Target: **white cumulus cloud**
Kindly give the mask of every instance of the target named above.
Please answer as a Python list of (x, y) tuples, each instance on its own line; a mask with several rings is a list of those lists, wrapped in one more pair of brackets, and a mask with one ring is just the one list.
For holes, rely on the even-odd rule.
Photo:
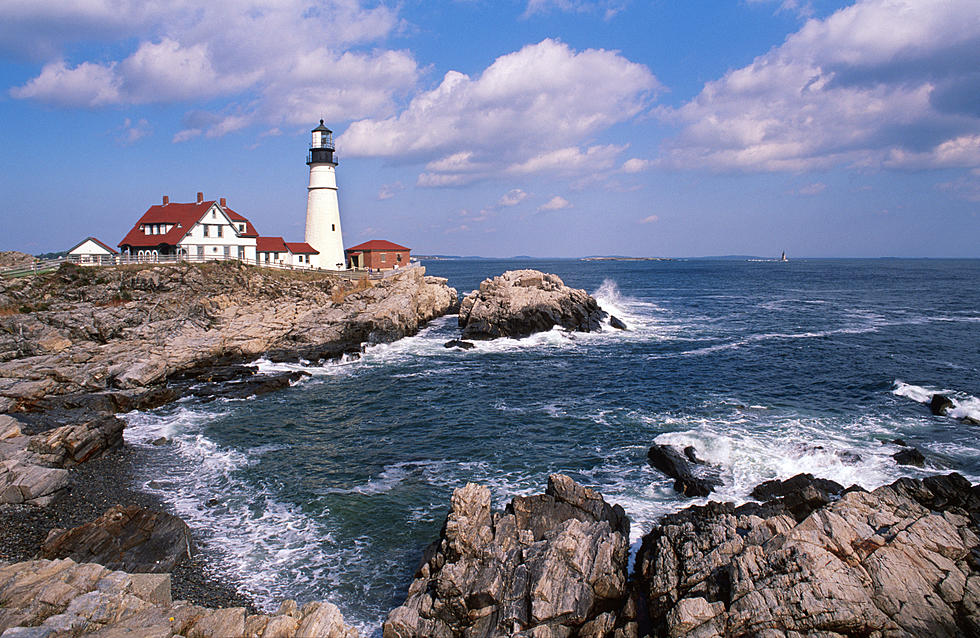
[[(37, 76), (10, 91), (11, 96), (66, 107), (96, 108), (112, 105), (181, 102), (200, 105), (215, 97), (226, 98), (213, 126), (202, 132), (215, 137), (257, 122), (270, 126), (310, 122), (322, 117), (335, 121), (392, 114), (398, 97), (415, 87), (420, 72), (410, 52), (380, 48), (369, 50), (351, 48), (381, 40), (401, 27), (396, 9), (360, 0), (251, 0), (245, 8), (236, 0), (212, 0), (204, 4), (190, 0), (88, 0), (67, 3), (50, 0), (13, 0), (0, 4), (0, 42), (24, 54), (50, 57)], [(64, 61), (62, 48), (74, 41), (101, 42), (126, 52), (116, 59)], [(187, 127), (175, 136), (187, 140), (201, 127)], [(26, 30), (34, 37), (29, 41), (15, 35)]]
[(560, 41), (547, 39), (498, 58), (476, 78), (450, 70), (434, 89), (417, 94), (403, 111), (388, 118), (369, 118), (356, 121), (337, 139), (347, 155), (411, 158), (430, 161), (419, 181), (423, 186), (458, 184), (510, 172), (523, 173), (557, 169), (570, 170), (592, 160), (606, 167), (624, 147), (595, 145), (582, 148), (584, 142), (614, 124), (631, 119), (646, 107), (660, 84), (646, 66), (629, 61), (617, 52), (598, 49), (576, 51)]
[(975, 95), (980, 94), (980, 73), (975, 65), (980, 47), (980, 4), (973, 0), (860, 0), (822, 20), (812, 19), (780, 45), (751, 63), (707, 84), (697, 97), (676, 110), (661, 109), (664, 118), (681, 126), (680, 134), (668, 144), (664, 154), (666, 163), (684, 167), (705, 167), (728, 170), (805, 170), (843, 164), (861, 166), (973, 166), (976, 159), (972, 139), (980, 133), (980, 111)]
[(499, 206), (507, 207), (514, 206), (525, 200), (529, 195), (521, 189), (512, 189), (502, 196), (498, 203)]

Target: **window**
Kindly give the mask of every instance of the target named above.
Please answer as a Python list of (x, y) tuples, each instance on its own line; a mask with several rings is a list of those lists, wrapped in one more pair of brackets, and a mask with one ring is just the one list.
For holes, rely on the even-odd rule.
[(203, 237), (209, 237), (210, 235), (209, 229), (209, 225), (205, 224), (203, 226), (202, 224), (203, 232)]
[(197, 256), (199, 257), (203, 257), (204, 255), (204, 247), (203, 245), (199, 245), (198, 247), (197, 245)]
[(239, 232), (245, 232), (245, 224), (238, 224)]
[(401, 253), (397, 253), (396, 256), (396, 260), (399, 262), (403, 261), (402, 260), (402, 255)]
[(334, 224), (332, 224), (332, 231), (336, 231), (336, 225)]
[(222, 247), (224, 248), (224, 257), (226, 258), (230, 257), (230, 246), (225, 245), (227, 246)]
[(215, 228), (217, 228), (217, 232), (216, 236), (218, 237), (222, 237), (223, 235), (223, 226), (219, 225)]
[(385, 263), (386, 261), (386, 257), (387, 257), (386, 253), (380, 253), (380, 261), (381, 263)]

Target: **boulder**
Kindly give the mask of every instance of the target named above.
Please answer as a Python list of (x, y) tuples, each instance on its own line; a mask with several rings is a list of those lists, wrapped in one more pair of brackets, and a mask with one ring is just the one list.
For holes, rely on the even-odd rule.
[[(664, 517), (644, 539), (636, 560), (635, 577), (647, 608), (650, 635), (668, 636), (943, 636), (980, 635), (980, 563), (975, 558), (980, 548), (977, 523), (980, 506), (977, 488), (958, 475), (921, 480), (905, 479), (870, 492), (851, 489), (798, 520), (777, 501), (739, 506), (714, 502)], [(814, 479), (793, 477), (792, 483), (816, 490)], [(763, 488), (791, 495), (787, 485)]]
[(463, 339), (492, 339), (502, 337), (520, 338), (559, 326), (571, 331), (589, 332), (599, 330), (601, 321), (606, 315), (595, 300), (583, 290), (568, 288), (557, 275), (532, 270), (508, 271), (497, 277), (484, 280), (478, 289), (465, 297), (460, 304), (459, 319)]
[(156, 573), (170, 572), (181, 558), (190, 556), (192, 546), (190, 529), (181, 519), (172, 515), (135, 506), (123, 507), (118, 505), (109, 509), (100, 518), (70, 530), (53, 530), (42, 546), (41, 554), (45, 559), (70, 558), (75, 561), (97, 563), (112, 569), (133, 572)]
[(704, 497), (709, 495), (714, 488), (722, 484), (718, 475), (697, 459), (695, 450), (692, 446), (685, 450), (686, 457), (669, 445), (654, 444), (648, 451), (648, 460), (651, 465), (669, 477), (675, 479), (674, 488), (677, 492), (690, 497)]
[(471, 342), (466, 341), (458, 339), (454, 339), (445, 343), (444, 346), (446, 348), (457, 348), (465, 350), (469, 350), (475, 348), (475, 344)]
[(955, 407), (953, 402), (948, 396), (940, 394), (934, 394), (931, 399), (929, 406), (933, 415), (942, 416), (947, 415), (948, 411)]
[(897, 464), (921, 467), (925, 467), (925, 457), (917, 448), (909, 447), (894, 454), (893, 457)]
[(609, 318), (610, 327), (620, 330), (626, 330), (628, 329), (626, 324), (614, 315), (610, 315)]
[(601, 636), (627, 638), (638, 636), (627, 581), (629, 523), (621, 507), (608, 505), (599, 494), (562, 475), (551, 475), (545, 495), (514, 498), (504, 512), (492, 512), (489, 489), (472, 483), (455, 490), (440, 539), (428, 548), (404, 603), (390, 613), (383, 627), (383, 638), (534, 636), (538, 637)]

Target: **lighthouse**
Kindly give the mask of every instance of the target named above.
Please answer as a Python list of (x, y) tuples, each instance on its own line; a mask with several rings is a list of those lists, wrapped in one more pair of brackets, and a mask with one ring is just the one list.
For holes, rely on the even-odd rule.
[(320, 124), (312, 130), (312, 140), (307, 162), (310, 168), (305, 236), (305, 242), (319, 252), (319, 264), (321, 268), (337, 270), (345, 269), (345, 256), (342, 237), (336, 179), (337, 160), (334, 154), (335, 149), (331, 130), (320, 119)]

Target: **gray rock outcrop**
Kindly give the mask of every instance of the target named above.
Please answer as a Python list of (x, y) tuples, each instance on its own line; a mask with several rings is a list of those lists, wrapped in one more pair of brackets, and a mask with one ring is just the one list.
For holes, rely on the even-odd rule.
[(600, 324), (606, 313), (600, 309), (595, 299), (582, 290), (567, 287), (558, 276), (534, 270), (508, 271), (497, 277), (484, 280), (478, 289), (466, 296), (460, 304), (459, 319), (463, 339), (492, 339), (500, 337), (523, 337), (559, 326), (572, 331), (588, 332), (600, 329)]
[(248, 615), (245, 608), (212, 609), (172, 600), (169, 574), (133, 574), (110, 570), (98, 564), (79, 564), (69, 559), (57, 560), (40, 560), (0, 565), (0, 634), (7, 637), (56, 638), (95, 635), (108, 637), (137, 636), (144, 638), (168, 638), (175, 636), (206, 638), (358, 638), (358, 632), (345, 624), (337, 607), (327, 602), (312, 602), (300, 607), (292, 600), (283, 601), (277, 613)]
[[(979, 550), (980, 494), (962, 477), (955, 474), (921, 480), (904, 479), (870, 492), (852, 488), (833, 501), (818, 499), (802, 510), (790, 511), (780, 501), (739, 506), (715, 502), (667, 516), (645, 537), (636, 562), (635, 577), (647, 603), (651, 634), (703, 638), (719, 636), (913, 636), (948, 637), (980, 634), (980, 563), (975, 559)], [(804, 482), (803, 488), (819, 490), (813, 482)], [(796, 498), (796, 505), (808, 503), (806, 498)]]
[(489, 489), (472, 483), (455, 490), (440, 540), (430, 546), (402, 605), (391, 612), (383, 626), (384, 638), (430, 638), (519, 636), (525, 638), (613, 637), (624, 638), (636, 636), (627, 581), (629, 523), (621, 507), (608, 505), (598, 493), (577, 484), (565, 475), (551, 475), (545, 495), (515, 498), (504, 512), (492, 512)]
[(111, 508), (98, 519), (69, 530), (52, 530), (41, 548), (41, 556), (48, 559), (68, 558), (81, 563), (97, 563), (110, 569), (138, 573), (161, 573), (170, 572), (182, 558), (191, 556), (192, 546), (190, 529), (180, 518), (163, 512), (154, 511), (137, 506), (122, 507), (118, 505)]

